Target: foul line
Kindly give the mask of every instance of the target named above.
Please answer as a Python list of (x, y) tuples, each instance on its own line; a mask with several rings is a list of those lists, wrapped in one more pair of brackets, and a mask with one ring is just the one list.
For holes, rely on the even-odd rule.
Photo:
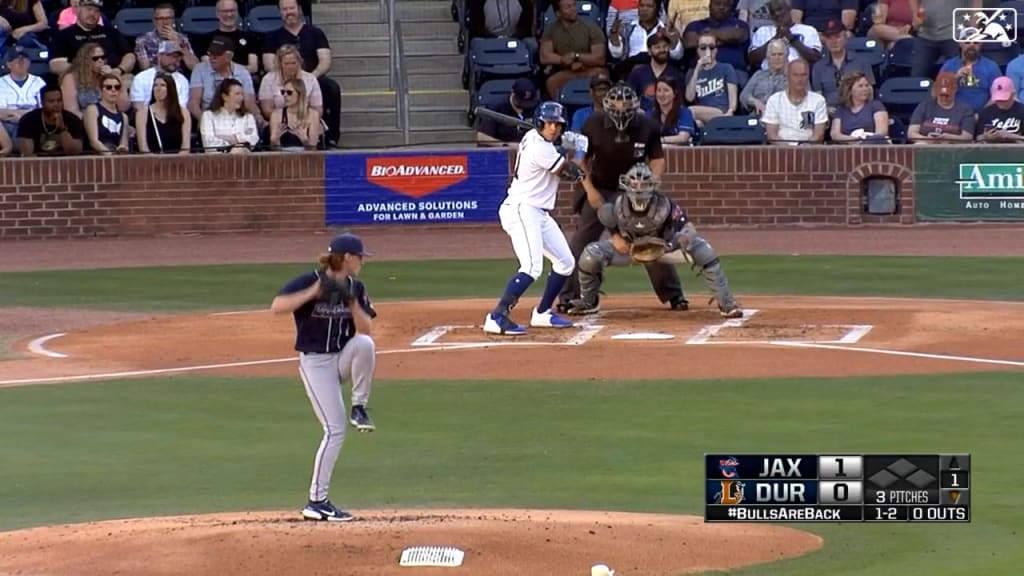
[(1003, 360), (975, 357), (916, 352), (860, 347), (785, 341), (775, 341), (770, 344), (782, 346), (861, 352), (889, 355), (964, 362), (1024, 367), (1024, 362), (1020, 361)]
[[(0, 380), (0, 387), (5, 387), (26, 384), (36, 384), (115, 379), (208, 370), (265, 365), (298, 361), (296, 357), (274, 359), (212, 364), (176, 367), (172, 368), (141, 370), (97, 374), (8, 380)], [(377, 355), (411, 353), (485, 347), (480, 345), (468, 344), (452, 344), (454, 345), (387, 350), (377, 350)]]
[(34, 339), (28, 345), (28, 349), (31, 353), (52, 358), (67, 358), (66, 354), (50, 351), (45, 348), (44, 344), (49, 341), (66, 335), (66, 333), (56, 333)]

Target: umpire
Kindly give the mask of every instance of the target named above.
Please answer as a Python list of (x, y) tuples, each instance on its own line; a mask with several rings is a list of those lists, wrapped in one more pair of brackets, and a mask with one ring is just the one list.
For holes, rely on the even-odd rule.
[[(584, 124), (582, 133), (589, 141), (589, 147), (582, 161), (587, 177), (582, 186), (593, 186), (606, 202), (612, 201), (619, 193), (619, 178), (637, 163), (648, 163), (655, 176), (659, 178), (664, 173), (666, 164), (658, 124), (641, 112), (639, 95), (625, 82), (619, 82), (610, 89), (603, 99), (603, 111), (595, 111)], [(584, 249), (590, 243), (599, 240), (606, 228), (599, 220), (595, 209), (587, 200), (585, 189), (579, 188), (574, 199), (574, 210), (579, 216), (576, 230), (570, 242), (571, 251), (577, 262)], [(674, 311), (688, 309), (676, 267), (668, 264), (653, 262), (644, 265), (660, 302), (669, 304)], [(580, 297), (578, 272), (573, 272), (559, 296), (558, 310), (568, 312), (571, 308), (570, 301)]]

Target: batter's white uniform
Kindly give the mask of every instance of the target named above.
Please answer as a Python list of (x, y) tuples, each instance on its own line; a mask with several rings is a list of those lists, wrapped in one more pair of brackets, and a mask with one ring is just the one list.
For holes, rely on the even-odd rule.
[(536, 280), (543, 273), (543, 260), (545, 256), (552, 262), (552, 271), (566, 277), (574, 271), (575, 263), (567, 239), (557, 223), (549, 213), (555, 206), (559, 181), (558, 173), (567, 160), (555, 145), (543, 138), (535, 128), (526, 133), (519, 146), (512, 180), (509, 186), (506, 199), (499, 208), (499, 215), (502, 226), (511, 239), (514, 251), (520, 263), (519, 272), (527, 274)]

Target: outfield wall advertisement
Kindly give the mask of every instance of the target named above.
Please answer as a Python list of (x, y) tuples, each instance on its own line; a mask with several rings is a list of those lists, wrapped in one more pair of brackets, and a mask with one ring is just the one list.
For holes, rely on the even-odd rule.
[(948, 147), (918, 150), (915, 160), (916, 167), (914, 198), (917, 221), (1024, 221), (1024, 148), (1013, 146), (1005, 147), (989, 146), (982, 149)]
[(504, 197), (509, 178), (509, 158), (507, 149), (449, 152), (357, 154), (326, 155), (325, 160), (325, 218), (327, 226), (381, 224), (442, 224), (498, 221), (497, 210)]

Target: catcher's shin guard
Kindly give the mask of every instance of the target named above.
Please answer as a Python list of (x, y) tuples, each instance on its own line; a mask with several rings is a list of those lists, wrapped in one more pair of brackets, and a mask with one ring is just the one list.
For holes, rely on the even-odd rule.
[(703, 277), (705, 282), (709, 289), (715, 296), (720, 310), (729, 311), (740, 308), (730, 289), (726, 275), (721, 265), (719, 258), (710, 244), (702, 238), (698, 237), (691, 244), (691, 249), (687, 252), (695, 267), (699, 269), (699, 275)]
[(609, 239), (588, 244), (580, 256), (578, 266), (578, 278), (580, 290), (580, 301), (596, 306), (598, 301), (600, 289), (603, 282), (603, 271), (611, 262), (614, 256), (614, 247)]

